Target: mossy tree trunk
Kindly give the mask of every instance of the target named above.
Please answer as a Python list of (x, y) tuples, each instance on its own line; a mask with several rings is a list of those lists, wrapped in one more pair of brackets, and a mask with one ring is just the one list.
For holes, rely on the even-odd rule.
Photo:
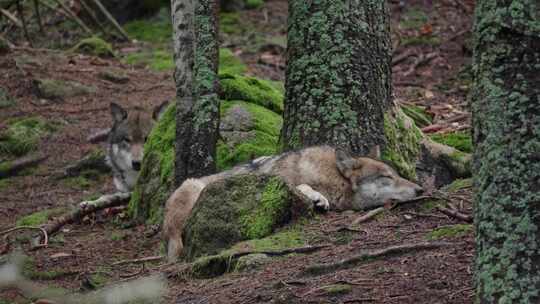
[(217, 92), (218, 84), (217, 70), (218, 62), (217, 27), (217, 0), (172, 0), (172, 8), (173, 38), (176, 68), (174, 73), (177, 93), (176, 100), (176, 124), (175, 185), (180, 185), (186, 178), (208, 175), (215, 172), (216, 143), (219, 123), (219, 100)]
[(289, 0), (288, 40), (284, 123), (280, 140), (285, 150), (320, 144), (326, 144), (343, 147), (355, 153), (366, 153), (372, 145), (379, 144), (384, 145), (384, 134), (383, 115), (390, 103), (391, 93), (390, 45), (388, 13), (384, 0), (358, 1), (330, 0), (310, 1)]
[(473, 166), (475, 190), (476, 260), (476, 290), (478, 303), (540, 303), (540, 61), (540, 3), (536, 0), (479, 0), (476, 7), (474, 60), (475, 80), (472, 103), (475, 147)]

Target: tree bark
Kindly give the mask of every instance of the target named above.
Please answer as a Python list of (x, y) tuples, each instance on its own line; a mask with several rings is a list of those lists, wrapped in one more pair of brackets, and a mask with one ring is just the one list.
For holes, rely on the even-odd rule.
[(477, 4), (475, 19), (475, 36), (474, 59), (475, 83), (472, 97), (474, 154), (473, 166), (475, 195), (476, 257), (476, 271), (475, 280), (478, 303), (539, 303), (540, 299), (540, 102), (540, 3), (536, 0), (479, 0)]
[(327, 144), (344, 148), (356, 154), (365, 154), (375, 144), (384, 145), (383, 115), (390, 103), (391, 93), (391, 47), (389, 33), (388, 11), (384, 0), (370, 1), (358, 1), (330, 0), (312, 1), (290, 0), (289, 7), (288, 42), (286, 80), (286, 95), (283, 127), (280, 140), (282, 146), (285, 150), (320, 144)]
[(217, 33), (217, 1), (211, 0), (174, 0), (172, 4), (172, 18), (174, 35), (173, 39), (176, 69), (174, 74), (177, 94), (176, 99), (176, 120), (175, 183), (178, 187), (186, 178), (208, 175), (215, 172), (215, 165), (216, 145), (219, 122), (219, 99), (217, 93), (218, 88), (217, 65), (218, 56)]

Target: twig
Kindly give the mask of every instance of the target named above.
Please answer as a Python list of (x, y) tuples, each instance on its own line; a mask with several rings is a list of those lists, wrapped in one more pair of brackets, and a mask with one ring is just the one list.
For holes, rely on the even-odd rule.
[(19, 17), (21, 20), (22, 25), (24, 33), (25, 36), (30, 46), (33, 47), (32, 42), (28, 32), (26, 23), (24, 17), (24, 12), (21, 4), (20, 1), (16, 1), (16, 6)]
[(16, 17), (7, 10), (2, 8), (0, 8), (0, 14), (4, 15), (7, 18), (14, 24), (18, 27), (21, 28), (22, 28), (22, 24), (21, 23), (18, 19), (17, 17)]
[(420, 55), (415, 62), (407, 71), (402, 74), (405, 76), (409, 76), (413, 74), (419, 66), (423, 65), (427, 63), (433, 59), (438, 56), (438, 54), (434, 52), (426, 55)]
[(107, 33), (105, 29), (101, 23), (99, 21), (91, 7), (87, 4), (85, 0), (79, 0), (80, 3), (83, 9), (97, 26), (98, 26), (100, 30), (103, 34), (107, 35)]
[[(52, 0), (56, 3), (68, 14), (68, 17), (75, 21), (84, 31), (91, 35), (93, 35), (93, 33), (90, 29), (81, 19), (76, 16), (64, 2), (59, 0)], [(43, 3), (45, 1), (41, 0), (39, 0)]]
[(92, 0), (96, 5), (109, 21), (118, 31), (126, 41), (130, 41), (129, 37), (122, 27), (121, 27), (115, 19), (107, 10), (102, 4), (99, 0)]
[(127, 204), (131, 196), (130, 192), (119, 192), (114, 194), (104, 195), (96, 200), (92, 201), (84, 201), (79, 204), (79, 207), (65, 215), (54, 219), (50, 221), (41, 227), (50, 235), (53, 234), (66, 224), (71, 223), (87, 215), (106, 208), (115, 207)]
[(456, 210), (451, 210), (451, 209), (439, 206), (436, 208), (442, 213), (443, 213), (451, 217), (470, 223), (473, 222), (473, 218), (469, 215), (464, 214)]
[(422, 242), (422, 243), (391, 246), (386, 248), (363, 253), (334, 263), (322, 264), (317, 264), (307, 267), (304, 271), (305, 274), (310, 275), (319, 275), (338, 270), (343, 269), (351, 268), (367, 260), (384, 256), (400, 254), (422, 250), (428, 250), (452, 245), (452, 243), (442, 242)]
[(392, 62), (392, 66), (395, 66), (399, 64), (410, 57), (416, 55), (414, 51), (410, 50), (393, 57)]
[(421, 217), (429, 217), (443, 219), (447, 219), (447, 217), (433, 214), (428, 214), (413, 212), (409, 211), (405, 213), (407, 214), (414, 215), (414, 216)]
[(41, 17), (40, 11), (39, 4), (38, 0), (33, 0), (34, 8), (36, 12), (36, 17), (40, 31), (41, 34), (45, 34)]
[(149, 256), (151, 257), (147, 257), (135, 259), (123, 260), (113, 263), (112, 264), (113, 266), (126, 264), (133, 263), (141, 263), (160, 260), (163, 259), (163, 256)]
[(20, 171), (27, 168), (38, 164), (47, 159), (49, 157), (46, 155), (44, 156), (35, 156), (23, 157), (16, 160), (12, 162), (1, 163), (0, 170), (0, 179), (12, 176), (16, 174)]
[(383, 207), (379, 207), (368, 212), (355, 219), (352, 223), (353, 226), (367, 221), (371, 219), (377, 215), (385, 211), (385, 208)]
[(46, 247), (48, 244), (48, 235), (45, 229), (44, 229), (40, 227), (26, 226), (19, 226), (0, 232), (0, 235), (3, 235), (8, 234), (15, 231), (22, 230), (39, 230), (43, 235), (43, 243), (33, 247)]

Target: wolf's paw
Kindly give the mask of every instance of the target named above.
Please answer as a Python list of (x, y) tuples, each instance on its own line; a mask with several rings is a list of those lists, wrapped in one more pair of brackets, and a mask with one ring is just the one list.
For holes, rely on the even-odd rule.
[(326, 210), (330, 210), (330, 205), (328, 200), (320, 193), (312, 189), (309, 185), (305, 184), (302, 184), (296, 187), (296, 188), (310, 199), (315, 206), (322, 209)]

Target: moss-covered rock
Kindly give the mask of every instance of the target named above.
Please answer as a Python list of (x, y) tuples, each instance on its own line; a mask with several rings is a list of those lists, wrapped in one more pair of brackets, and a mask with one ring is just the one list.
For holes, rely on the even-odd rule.
[(244, 74), (247, 70), (247, 65), (243, 64), (241, 60), (234, 55), (230, 49), (226, 48), (221, 48), (219, 51), (219, 74)]
[(68, 81), (52, 79), (36, 79), (34, 82), (37, 91), (37, 95), (42, 98), (49, 99), (61, 99), (83, 95), (91, 94), (97, 91), (96, 87), (84, 85), (80, 83), (72, 81)]
[(432, 117), (428, 114), (424, 108), (418, 106), (410, 105), (405, 105), (401, 107), (401, 108), (405, 114), (413, 120), (417, 126), (421, 128), (430, 125), (432, 122)]
[(94, 36), (87, 38), (83, 39), (76, 44), (71, 50), (73, 52), (82, 53), (95, 56), (102, 57), (114, 57), (114, 52), (111, 44), (98, 37)]
[(123, 72), (119, 70), (105, 70), (107, 71), (103, 71), (99, 72), (97, 76), (102, 79), (115, 83), (122, 84), (129, 82), (129, 77)]
[(62, 215), (66, 210), (63, 208), (56, 208), (52, 209), (47, 209), (36, 212), (22, 217), (17, 220), (16, 223), (17, 226), (39, 226), (46, 223), (46, 222), (54, 217)]
[(0, 154), (16, 156), (22, 156), (36, 149), (41, 138), (55, 131), (57, 128), (52, 124), (39, 117), (29, 117), (25, 118), (19, 119), (8, 122), (8, 128), (0, 136)]
[(312, 207), (307, 201), (300, 198), (297, 193), (292, 191), (279, 177), (271, 176), (239, 175), (231, 177), (211, 184), (203, 192), (186, 223), (183, 234), (184, 248), (183, 254), (185, 260), (192, 260), (200, 256), (216, 254), (240, 241), (268, 236), (275, 229), (295, 218), (309, 214)]
[(224, 100), (241, 100), (260, 105), (270, 110), (279, 114), (283, 113), (283, 93), (278, 90), (268, 81), (252, 77), (238, 75), (234, 74), (224, 73), (219, 75), (221, 88), (220, 94), (220, 98)]

